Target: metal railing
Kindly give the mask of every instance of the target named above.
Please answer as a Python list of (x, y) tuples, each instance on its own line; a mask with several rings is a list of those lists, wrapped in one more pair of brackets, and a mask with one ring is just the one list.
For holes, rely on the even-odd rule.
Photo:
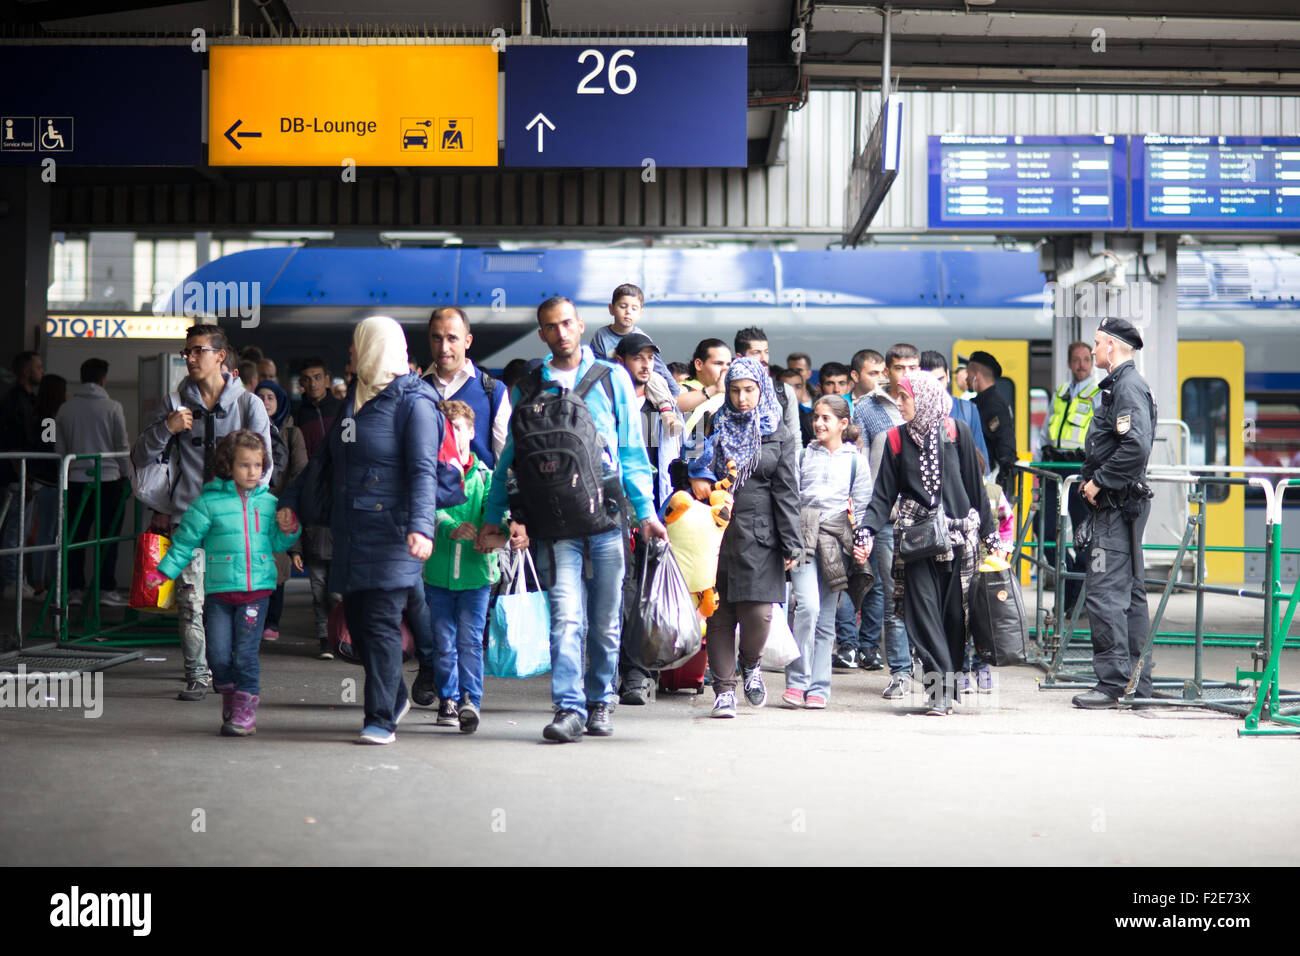
[[(1145, 661), (1155, 643), (1190, 645), (1194, 647), (1194, 674), (1191, 679), (1155, 678), (1155, 692), (1174, 692), (1177, 696), (1146, 699), (1145, 704), (1204, 707), (1247, 717), (1246, 733), (1296, 733), (1300, 730), (1256, 730), (1262, 714), (1300, 727), (1300, 721), (1286, 712), (1300, 705), (1300, 695), (1281, 691), (1277, 683), (1281, 650), (1300, 646), (1300, 639), (1287, 638), (1300, 592), (1300, 581), (1291, 593), (1280, 590), (1281, 556), (1300, 552), (1281, 547), (1282, 494), (1300, 482), (1300, 469), (1229, 466), (1206, 466), (1193, 468), (1157, 468), (1147, 471), (1150, 483), (1186, 485), (1189, 511), (1181, 540), (1177, 545), (1143, 544), (1143, 552), (1177, 552), (1167, 578), (1145, 578), (1145, 584), (1163, 589), (1140, 660)], [(1082, 479), (1076, 473), (1063, 477), (1057, 472), (1077, 467), (1070, 463), (1020, 463), (1017, 498), (1019, 516), (1015, 556), (1038, 570), (1033, 662), (1048, 671), (1042, 689), (1073, 687), (1093, 682), (1090, 631), (1077, 627), (1086, 591), (1086, 572), (1066, 569), (1065, 519), (1070, 488)], [(1207, 488), (1224, 485), (1260, 487), (1267, 499), (1265, 548), (1206, 545)], [(1213, 632), (1205, 630), (1204, 595), (1219, 594), (1263, 600), (1264, 608), (1263, 633)], [(1265, 577), (1260, 589), (1207, 584), (1204, 559), (1207, 552), (1264, 553)], [(1205, 680), (1204, 669), (1205, 646), (1253, 646), (1255, 660), (1264, 664), (1259, 670), (1237, 671), (1235, 682)], [(1194, 631), (1160, 631), (1160, 625), (1174, 591), (1193, 591), (1196, 595)], [(1052, 481), (1058, 486), (1057, 514), (1051, 528), (1041, 506), (1043, 484)], [(1055, 573), (1056, 604), (1050, 613), (1044, 606), (1044, 570)], [(1067, 622), (1062, 614), (1069, 582), (1079, 582), (1079, 595)], [(1131, 705), (1141, 666), (1132, 674), (1121, 703)], [(1185, 557), (1193, 557), (1193, 580), (1189, 583), (1178, 580)], [(1278, 601), (1291, 600), (1283, 620), (1279, 620)], [(1024, 495), (1028, 483), (1034, 486), (1027, 509)], [(1054, 544), (1053, 560), (1048, 562), (1043, 551)], [(1275, 487), (1264, 474), (1283, 476)], [(1254, 689), (1239, 683), (1243, 680), (1254, 680)], [(1036, 531), (1031, 544), (1027, 539), (1032, 525)]]

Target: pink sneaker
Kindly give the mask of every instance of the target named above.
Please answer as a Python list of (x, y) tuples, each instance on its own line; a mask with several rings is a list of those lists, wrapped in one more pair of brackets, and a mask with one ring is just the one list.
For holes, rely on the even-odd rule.
[(827, 705), (826, 699), (817, 695), (806, 695), (804, 702), (804, 706), (808, 709), (825, 709)]
[(787, 706), (794, 708), (800, 708), (805, 706), (805, 696), (804, 691), (792, 688), (785, 690), (782, 696), (782, 702)]
[(276, 629), (267, 627), (269, 628), (264, 629), (262, 636), (262, 640), (267, 641), (277, 641), (279, 636), (279, 631)]

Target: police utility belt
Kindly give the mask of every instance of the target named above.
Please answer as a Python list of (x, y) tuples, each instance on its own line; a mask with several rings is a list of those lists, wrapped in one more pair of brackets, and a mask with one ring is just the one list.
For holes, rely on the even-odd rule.
[[(1133, 522), (1140, 516), (1144, 503), (1154, 497), (1154, 491), (1147, 482), (1140, 480), (1133, 483), (1123, 490), (1101, 489), (1096, 497), (1096, 510), (1116, 509), (1120, 511), (1122, 519), (1127, 522)], [(1086, 519), (1075, 526), (1074, 531), (1075, 546), (1077, 550), (1087, 549), (1091, 544), (1093, 515), (1089, 515)]]

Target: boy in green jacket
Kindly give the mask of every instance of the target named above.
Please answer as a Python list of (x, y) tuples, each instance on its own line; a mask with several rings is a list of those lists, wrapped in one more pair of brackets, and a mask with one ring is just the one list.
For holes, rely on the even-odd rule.
[(206, 657), (216, 687), (223, 699), (222, 736), (247, 736), (255, 733), (255, 720), (260, 690), (260, 665), (258, 654), (269, 598), (276, 588), (275, 553), (284, 552), (300, 535), (296, 517), (276, 523), (277, 500), (261, 483), (261, 475), (272, 466), (269, 454), (260, 434), (240, 429), (222, 438), (213, 452), (213, 469), (218, 478), (208, 482), (180, 521), (171, 546), (155, 571), (146, 573), (146, 583), (153, 587), (176, 576), (187, 567), (199, 547), (205, 551), (205, 599)]
[[(436, 722), (440, 726), (458, 725), (462, 733), (473, 733), (478, 727), (483, 685), (484, 663), (482, 636), (486, 620), (491, 588), (499, 576), (496, 552), (482, 554), (475, 549), (475, 539), (483, 524), (492, 470), (471, 454), (470, 442), (474, 434), (475, 413), (467, 403), (453, 400), (437, 404), (455, 435), (460, 460), (469, 462), (464, 481), (465, 503), (437, 511), (434, 549), (424, 568), (425, 594), (431, 617), (435, 648), (434, 672), (441, 701)], [(505, 545), (504, 534), (497, 546)]]

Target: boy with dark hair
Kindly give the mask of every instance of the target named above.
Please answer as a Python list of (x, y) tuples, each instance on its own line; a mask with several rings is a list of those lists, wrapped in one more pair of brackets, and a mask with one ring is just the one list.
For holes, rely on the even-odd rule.
[[(643, 311), (644, 297), (641, 289), (634, 284), (624, 283), (614, 289), (608, 311), (613, 320), (611, 324), (600, 329), (593, 335), (590, 346), (596, 358), (612, 362), (619, 342), (624, 336), (633, 333), (648, 334), (636, 324)], [(680, 393), (681, 389), (660, 356), (655, 355), (654, 370), (673, 399)], [(652, 397), (657, 401), (663, 391), (652, 378), (650, 389)]]
[(842, 363), (832, 361), (823, 364), (818, 373), (818, 384), (822, 396), (837, 395), (846, 398), (850, 393), (850, 369)]
[(873, 349), (861, 349), (852, 356), (849, 375), (852, 388), (851, 396), (847, 396), (851, 406), (862, 398), (870, 394), (886, 381), (885, 364), (885, 357)]

